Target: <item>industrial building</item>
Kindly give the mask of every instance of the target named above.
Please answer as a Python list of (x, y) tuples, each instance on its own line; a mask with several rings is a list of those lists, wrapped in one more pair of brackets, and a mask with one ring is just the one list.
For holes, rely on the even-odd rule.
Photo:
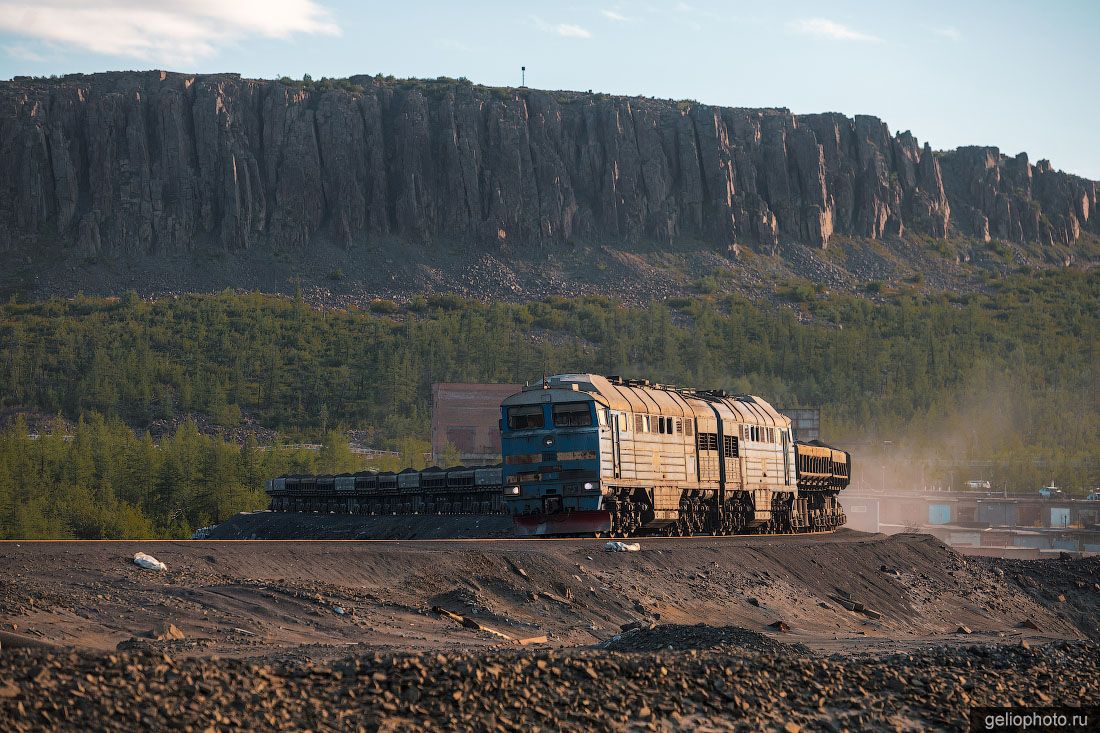
[(839, 497), (848, 518), (847, 527), (862, 531), (892, 533), (907, 531), (917, 531), (932, 534), (966, 554), (994, 555), (1025, 558), (1042, 556), (1046, 553), (1100, 553), (1100, 501), (1067, 498), (1045, 499), (1035, 495), (1008, 495), (986, 492), (928, 492), (924, 493), (872, 492), (854, 493), (850, 490)]
[(438, 464), (449, 445), (458, 450), (461, 464), (470, 465), (483, 465), (499, 463), (501, 454), (501, 446), (499, 420), (501, 403), (507, 397), (520, 391), (523, 385), (513, 384), (435, 383), (432, 387), (431, 439), (434, 462)]

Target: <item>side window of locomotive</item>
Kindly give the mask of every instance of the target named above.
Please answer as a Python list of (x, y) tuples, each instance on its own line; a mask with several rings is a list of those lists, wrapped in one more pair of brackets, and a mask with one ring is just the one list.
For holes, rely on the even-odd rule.
[(729, 435), (723, 435), (723, 449), (725, 457), (730, 458), (734, 458), (739, 457), (739, 449), (737, 436)]
[(684, 424), (684, 434), (687, 436), (693, 436), (693, 423), (691, 419), (687, 419)]
[(508, 408), (508, 425), (511, 430), (518, 430), (540, 428), (544, 426), (543, 410), (541, 405), (534, 405), (530, 406), (516, 406)]
[(620, 431), (621, 433), (629, 432), (630, 421), (628, 413), (620, 413), (618, 416)]
[(717, 433), (699, 432), (697, 438), (697, 445), (699, 450), (704, 451), (717, 451), (718, 449)]
[(590, 403), (562, 403), (552, 405), (554, 425), (558, 427), (582, 427), (593, 425)]
[(605, 427), (609, 425), (609, 411), (605, 409), (598, 409), (597, 412), (598, 422), (601, 427)]

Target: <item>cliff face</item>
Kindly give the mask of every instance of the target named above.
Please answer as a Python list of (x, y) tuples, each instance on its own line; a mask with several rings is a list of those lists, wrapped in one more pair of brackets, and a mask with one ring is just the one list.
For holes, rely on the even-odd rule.
[(834, 232), (876, 238), (913, 231), (940, 237), (952, 234), (1071, 245), (1085, 229), (1097, 232), (1097, 184), (985, 148), (965, 148), (938, 156), (908, 133), (893, 134), (875, 117), (829, 114), (798, 116), (776, 109), (740, 109), (563, 92), (488, 89), (464, 83), (384, 83), (368, 76), (350, 79), (357, 89), (306, 90), (274, 81), (248, 81), (232, 75), (197, 76), (152, 71), (0, 82), (0, 251), (22, 251), (57, 241), (87, 253), (180, 251), (199, 243), (231, 250), (259, 246), (304, 247), (319, 236), (349, 246), (381, 235), (427, 242), (441, 240), (493, 245), (581, 241), (700, 240), (721, 248), (740, 242), (770, 246), (785, 240), (825, 247)]

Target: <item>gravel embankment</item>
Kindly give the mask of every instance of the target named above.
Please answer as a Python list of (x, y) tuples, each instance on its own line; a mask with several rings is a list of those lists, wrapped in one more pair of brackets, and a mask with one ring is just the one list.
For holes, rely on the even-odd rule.
[(0, 657), (0, 728), (7, 730), (135, 730), (288, 729), (339, 730), (717, 730), (957, 730), (965, 727), (969, 708), (980, 705), (1097, 704), (1100, 649), (1087, 642), (1058, 642), (1041, 647), (1009, 646), (939, 647), (880, 657), (811, 657), (749, 651), (687, 652), (646, 655), (579, 650), (497, 651), (476, 654), (364, 655), (326, 664), (288, 664), (210, 658), (174, 659), (166, 655), (49, 654), (38, 650), (15, 650)]

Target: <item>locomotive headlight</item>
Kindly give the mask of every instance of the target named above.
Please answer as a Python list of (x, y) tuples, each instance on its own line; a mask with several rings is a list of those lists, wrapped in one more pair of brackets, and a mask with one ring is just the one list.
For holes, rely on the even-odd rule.
[(593, 490), (595, 488), (594, 484), (590, 482), (586, 482), (583, 486), (584, 490), (589, 491)]
[(552, 446), (554, 443), (554, 437), (552, 436), (547, 436), (544, 440), (544, 444), (547, 446)]
[(509, 488), (509, 493), (513, 495), (519, 495), (520, 493), (520, 487), (518, 486), (513, 486)]

